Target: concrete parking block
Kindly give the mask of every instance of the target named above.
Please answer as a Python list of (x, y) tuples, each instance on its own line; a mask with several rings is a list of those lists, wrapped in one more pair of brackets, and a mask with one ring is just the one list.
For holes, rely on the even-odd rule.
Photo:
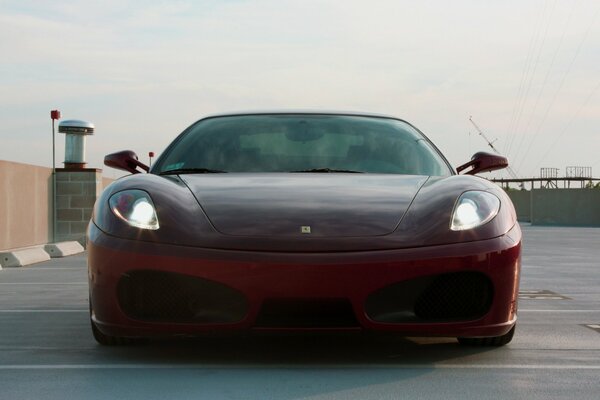
[(51, 258), (56, 258), (68, 256), (84, 252), (84, 249), (80, 243), (76, 241), (66, 241), (68, 242), (63, 242), (48, 244), (44, 246), (44, 250), (48, 253)]
[(31, 247), (0, 252), (0, 268), (19, 267), (50, 260), (50, 255), (46, 252), (42, 246)]

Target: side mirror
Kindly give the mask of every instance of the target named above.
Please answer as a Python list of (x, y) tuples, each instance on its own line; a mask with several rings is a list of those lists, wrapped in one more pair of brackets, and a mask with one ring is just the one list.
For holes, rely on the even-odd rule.
[(104, 163), (106, 166), (127, 171), (133, 174), (139, 173), (142, 171), (137, 170), (138, 167), (147, 172), (149, 171), (149, 167), (138, 160), (138, 156), (134, 151), (126, 150), (106, 155), (104, 159)]
[(508, 167), (508, 160), (506, 157), (494, 154), (483, 152), (479, 152), (474, 154), (470, 161), (460, 166), (456, 169), (459, 174), (464, 170), (470, 167), (473, 167), (468, 171), (464, 173), (472, 175), (482, 172), (485, 172), (502, 169)]

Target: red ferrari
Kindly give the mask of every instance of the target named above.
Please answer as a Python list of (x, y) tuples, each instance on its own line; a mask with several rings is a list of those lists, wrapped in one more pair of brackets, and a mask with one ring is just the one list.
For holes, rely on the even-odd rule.
[(404, 336), (452, 336), (462, 344), (499, 346), (510, 342), (515, 331), (520, 268), (521, 233), (511, 201), (501, 188), (473, 174), (507, 167), (507, 158), (480, 152), (455, 172), (443, 155), (419, 130), (403, 120), (386, 116), (351, 113), (287, 112), (214, 115), (194, 123), (171, 143), (150, 170), (131, 150), (107, 155), (104, 164), (133, 173), (110, 184), (97, 201), (88, 230), (90, 313), (94, 338), (103, 345), (129, 343), (137, 338), (175, 336), (231, 331), (344, 330), (385, 331)]

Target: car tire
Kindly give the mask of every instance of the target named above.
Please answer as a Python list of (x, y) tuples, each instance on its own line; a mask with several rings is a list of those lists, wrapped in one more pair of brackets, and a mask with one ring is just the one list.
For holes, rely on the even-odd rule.
[(514, 325), (509, 332), (503, 335), (494, 337), (474, 338), (458, 337), (458, 342), (462, 345), (470, 346), (487, 347), (497, 347), (505, 345), (512, 341), (515, 331), (516, 325)]

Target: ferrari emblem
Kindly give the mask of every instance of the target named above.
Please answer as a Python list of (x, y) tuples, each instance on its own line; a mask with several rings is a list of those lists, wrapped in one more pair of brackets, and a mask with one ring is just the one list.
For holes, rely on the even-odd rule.
[(311, 232), (311, 227), (309, 226), (301, 226), (301, 233), (304, 234), (310, 234)]

